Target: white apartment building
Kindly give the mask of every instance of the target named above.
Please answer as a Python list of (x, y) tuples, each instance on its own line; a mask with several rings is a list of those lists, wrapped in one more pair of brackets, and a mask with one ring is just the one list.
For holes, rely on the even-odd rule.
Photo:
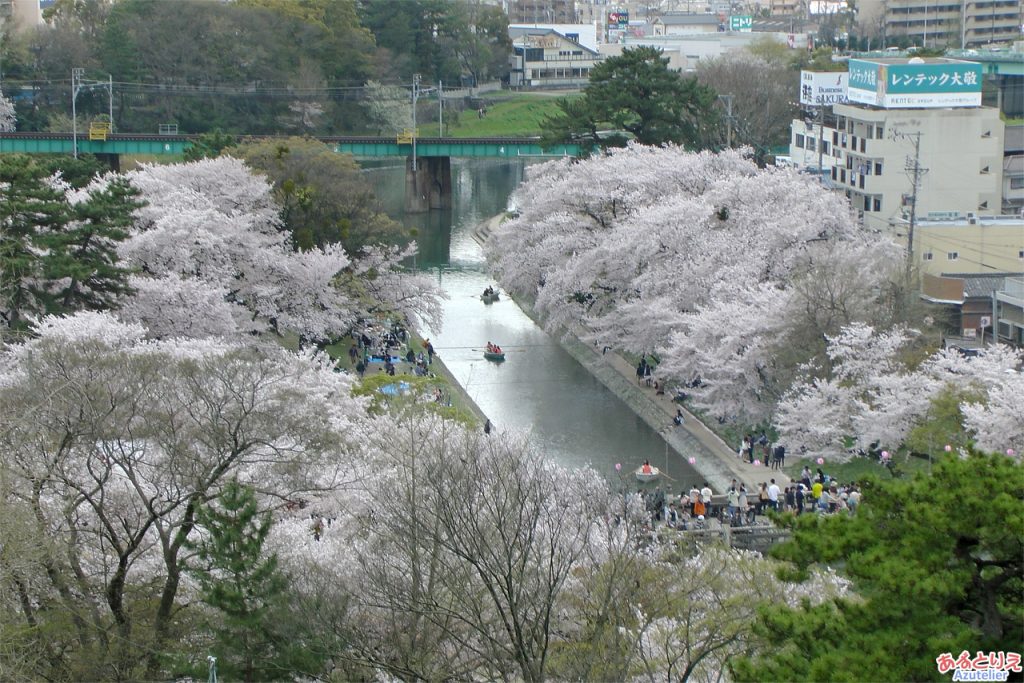
[[(821, 133), (822, 168), (829, 168), (834, 188), (844, 193), (869, 227), (900, 230), (896, 227), (914, 211), (916, 219), (1001, 213), (1004, 167), (1003, 154), (1004, 124), (995, 108), (981, 107), (981, 66), (972, 63), (941, 58), (912, 58), (850, 59), (848, 103), (834, 105)], [(791, 130), (791, 158), (797, 166), (816, 169), (819, 147), (817, 125), (794, 119)], [(916, 164), (918, 181), (916, 192), (913, 179)]]
[(914, 193), (912, 180), (916, 141), (920, 138), (917, 156), (919, 183), (916, 200), (916, 216), (936, 215), (997, 214), (1001, 211), (1004, 124), (997, 109), (982, 107), (934, 109), (880, 109), (853, 104), (835, 105), (836, 129), (831, 131), (832, 178), (871, 227), (882, 227), (909, 214)]

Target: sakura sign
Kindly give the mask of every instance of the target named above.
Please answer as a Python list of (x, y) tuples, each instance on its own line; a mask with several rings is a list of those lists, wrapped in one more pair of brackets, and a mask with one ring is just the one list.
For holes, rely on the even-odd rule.
[(982, 69), (980, 64), (949, 59), (883, 60), (878, 61), (851, 59), (849, 63), (849, 101), (872, 105), (885, 108), (935, 108), (981, 106)]
[(800, 101), (802, 105), (823, 106), (828, 106), (847, 102), (848, 76), (847, 72), (821, 72), (801, 71), (801, 82)]

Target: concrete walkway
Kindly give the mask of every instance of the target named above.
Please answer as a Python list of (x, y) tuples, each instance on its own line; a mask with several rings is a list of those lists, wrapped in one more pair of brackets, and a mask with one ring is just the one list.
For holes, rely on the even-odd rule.
[[(669, 447), (681, 458), (695, 460), (691, 466), (709, 482), (717, 494), (725, 492), (733, 478), (745, 484), (753, 500), (760, 484), (774, 478), (781, 489), (793, 483), (782, 470), (772, 470), (764, 465), (754, 466), (737, 456), (738, 443), (734, 446), (727, 444), (684, 408), (684, 424), (678, 427), (672, 422), (678, 408), (683, 407), (666, 395), (658, 395), (654, 388), (637, 382), (635, 368), (615, 351), (604, 352), (572, 337), (568, 340), (561, 339), (560, 343), (570, 354), (664, 438)], [(474, 238), (483, 243), (489, 238), (490, 234), (503, 220), (503, 214), (482, 223), (474, 232)], [(537, 322), (531, 302), (515, 299), (522, 310)]]

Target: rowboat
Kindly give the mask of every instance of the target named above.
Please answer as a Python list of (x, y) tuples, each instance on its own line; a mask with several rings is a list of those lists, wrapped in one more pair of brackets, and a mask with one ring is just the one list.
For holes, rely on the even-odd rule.
[(484, 351), (484, 358), (487, 360), (497, 362), (503, 362), (505, 359), (505, 352), (494, 352)]
[(496, 291), (490, 294), (482, 294), (480, 298), (485, 303), (492, 303), (499, 300), (500, 296)]
[(640, 482), (648, 482), (653, 481), (661, 475), (659, 468), (650, 465), (645, 472), (645, 467), (642, 466), (638, 468), (634, 472), (636, 479)]

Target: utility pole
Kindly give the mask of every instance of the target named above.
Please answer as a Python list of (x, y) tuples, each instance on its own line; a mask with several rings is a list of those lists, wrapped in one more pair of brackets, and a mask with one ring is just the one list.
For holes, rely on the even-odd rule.
[(419, 87), (421, 80), (421, 75), (417, 73), (413, 75), (412, 96), (412, 168), (413, 172), (417, 172), (417, 134), (416, 111), (417, 103), (419, 92)]
[(73, 129), (73, 158), (78, 159), (77, 131), (77, 120), (76, 101), (79, 90), (82, 77), (84, 74), (84, 68), (72, 68), (72, 107)]
[(913, 160), (907, 156), (905, 167), (912, 184), (908, 235), (907, 258), (907, 268), (908, 276), (913, 265), (913, 242), (916, 223), (916, 213), (917, 197), (923, 175), (929, 170), (921, 167), (919, 160), (921, 132), (909, 133), (902, 133), (893, 131), (893, 139), (913, 140), (914, 152)]
[(439, 105), (438, 109), (439, 113), (439, 137), (443, 137), (443, 83), (439, 78), (438, 83), (438, 95)]
[(819, 106), (818, 129), (818, 143), (817, 141), (818, 158), (817, 173), (819, 184), (823, 184), (822, 170), (823, 166), (823, 139), (824, 115), (825, 105), (823, 104)]
[(731, 148), (732, 144), (732, 133), (733, 117), (732, 113), (733, 95), (729, 94), (730, 95), (720, 95), (717, 97), (726, 103), (727, 140), (727, 148)]

